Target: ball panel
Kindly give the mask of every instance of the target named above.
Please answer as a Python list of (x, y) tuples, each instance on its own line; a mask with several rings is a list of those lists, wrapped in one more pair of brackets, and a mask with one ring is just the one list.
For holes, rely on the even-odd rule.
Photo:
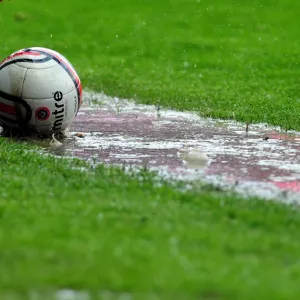
[[(49, 55), (33, 51), (31, 51), (28, 49), (23, 49), (21, 50), (16, 52), (9, 56), (1, 63), (1, 67), (6, 66), (11, 64), (15, 64), (21, 67), (26, 68), (32, 68), (41, 69), (48, 68), (53, 66), (57, 63), (51, 59), (53, 58)], [(35, 66), (32, 65), (35, 64)]]
[(3, 67), (3, 63), (0, 72), (0, 124), (10, 127), (18, 127), (30, 118), (28, 107), (24, 101), (20, 98), (22, 93), (23, 84), (25, 76), (27, 69), (18, 66), (14, 64), (11, 64)]
[(67, 94), (58, 94), (51, 98), (47, 99), (24, 99), (29, 105), (33, 113), (32, 114), (31, 119), (28, 126), (34, 130), (41, 132), (41, 126), (44, 130), (49, 131), (58, 132), (64, 129), (62, 125), (71, 123), (75, 117), (77, 110), (78, 97), (75, 89)]
[(46, 135), (50, 135), (54, 132), (60, 132), (66, 129), (70, 124), (70, 122), (68, 121), (64, 121), (66, 122), (62, 122), (61, 127), (59, 131), (51, 131), (53, 130), (48, 128), (50, 127), (46, 126), (39, 126), (38, 129), (34, 128), (33, 130), (38, 133)]
[(55, 92), (60, 92), (66, 94), (70, 92), (76, 88), (74, 83), (71, 78), (60, 65), (56, 64), (53, 68), (39, 70), (33, 69), (28, 69), (25, 78), (23, 86), (22, 97), (24, 99), (38, 99), (53, 98)]
[(8, 127), (19, 128), (24, 126), (28, 123), (31, 118), (32, 113), (30, 108), (28, 104), (22, 99), (15, 97), (10, 97), (10, 99), (2, 98), (1, 96), (0, 101), (0, 124), (5, 126)]
[(51, 49), (40, 47), (31, 47), (30, 50), (34, 52), (34, 51), (38, 51), (37, 52), (45, 55), (46, 54), (47, 54), (55, 58), (60, 62), (64, 63), (71, 72), (77, 77), (78, 77), (77, 73), (76, 73), (75, 69), (68, 59), (64, 56), (56, 51)]
[(31, 47), (30, 50), (33, 51), (39, 51), (42, 53), (46, 53), (52, 56), (55, 60), (59, 62), (62, 66), (73, 79), (75, 85), (77, 89), (79, 102), (78, 105), (78, 111), (82, 102), (82, 85), (79, 77), (72, 64), (61, 54), (54, 50), (46, 48), (40, 47)]
[[(25, 76), (27, 69), (25, 69), (16, 65), (12, 64), (7, 66), (6, 66), (0, 70), (0, 91), (5, 93), (19, 97), (21, 96), (22, 92), (23, 84)], [(1, 96), (0, 94), (0, 98), (1, 100)]]
[(19, 125), (17, 117), (17, 109), (14, 103), (10, 103), (12, 102), (1, 98), (0, 99), (0, 125), (5, 125), (15, 127), (19, 127)]
[(24, 68), (31, 69), (37, 69), (35, 70), (43, 69), (47, 69), (55, 66), (57, 63), (50, 58), (52, 57), (46, 57), (38, 60), (34, 60), (26, 61), (16, 60), (14, 63), (19, 66)]
[[(27, 49), (21, 49), (19, 50), (14, 52), (2, 61), (0, 65), (2, 65), (10, 61), (12, 61), (19, 58), (20, 57), (24, 55), (26, 55)], [(31, 55), (38, 56), (40, 55), (38, 53), (34, 54), (34, 53)]]

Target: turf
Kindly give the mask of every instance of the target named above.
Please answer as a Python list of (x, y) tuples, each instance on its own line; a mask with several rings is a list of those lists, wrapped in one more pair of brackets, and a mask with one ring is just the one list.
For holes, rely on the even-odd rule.
[(242, 121), (253, 122), (266, 122), (281, 126), (286, 129), (300, 129), (299, 78), (300, 74), (299, 61), (300, 54), (298, 24), (300, 3), (294, 0), (266, 0), (262, 1), (218, 0), (212, 2), (192, 0), (174, 0), (170, 1), (148, 0), (70, 1), (51, 0), (31, 1), (12, 0), (1, 3), (0, 14), (1, 45), (0, 56), (4, 57), (17, 49), (35, 45), (53, 48), (65, 54), (76, 67), (85, 86), (114, 96), (131, 97), (145, 103), (157, 102), (165, 106), (183, 110), (194, 110), (203, 115), (224, 118), (235, 118)]
[(167, 184), (158, 186), (153, 175), (143, 171), (137, 175), (127, 176), (120, 170), (100, 166), (95, 169), (89, 168), (81, 161), (38, 156), (29, 150), (28, 145), (11, 143), (0, 139), (0, 172), (1, 176), (0, 195), (0, 282), (2, 299), (8, 299), (9, 291), (14, 291), (16, 299), (30, 299), (28, 293), (42, 293), (50, 297), (52, 291), (65, 288), (89, 291), (94, 299), (109, 299), (99, 296), (99, 292), (110, 291), (112, 299), (119, 299), (125, 293), (135, 299), (160, 299), (294, 299), (299, 292), (300, 211), (284, 205), (258, 200), (244, 201), (221, 194), (198, 190), (182, 193)]
[[(80, 171), (84, 163), (77, 160), (62, 160), (36, 155), (27, 144), (11, 143), (2, 138), (0, 144), (0, 299), (58, 299), (54, 294), (58, 289), (73, 289), (91, 292), (90, 299), (294, 299), (300, 293), (299, 280), (299, 224), (299, 208), (254, 199), (247, 201), (205, 188), (183, 193), (176, 190), (167, 183), (159, 185), (150, 173), (144, 172), (139, 176), (127, 176), (120, 170), (101, 167)], [(207, 116), (230, 118), (251, 122), (266, 122), (294, 129), (300, 129), (298, 90), (298, 59), (300, 50), (298, 39), (299, 3), (293, 0), (259, 1), (216, 0), (212, 2), (184, 0), (160, 1), (156, 0), (62, 1), (31, 1), (11, 0), (0, 3), (0, 57), (5, 57), (16, 49), (32, 46), (41, 46), (53, 48), (64, 54), (75, 66), (86, 88), (102, 91), (110, 95), (130, 97), (145, 103), (155, 103), (182, 110), (193, 110)], [(80, 299), (88, 299), (86, 295), (79, 295)]]

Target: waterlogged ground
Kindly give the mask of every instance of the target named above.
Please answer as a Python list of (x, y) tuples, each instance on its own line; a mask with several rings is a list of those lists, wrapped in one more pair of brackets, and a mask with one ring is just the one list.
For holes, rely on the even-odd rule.
[(300, 197), (300, 166), (299, 155), (300, 135), (296, 132), (283, 133), (280, 128), (268, 126), (264, 124), (250, 125), (235, 122), (202, 118), (193, 113), (164, 110), (154, 106), (137, 105), (132, 101), (109, 97), (103, 94), (84, 92), (84, 105), (70, 129), (71, 137), (65, 140), (62, 145), (51, 149), (56, 155), (69, 155), (91, 160), (96, 163), (138, 166), (144, 166), (157, 171), (164, 177), (187, 180), (200, 180), (234, 190), (246, 196), (258, 196), (267, 199), (277, 198), (286, 201), (297, 201)]
[(276, 199), (288, 202), (300, 201), (300, 162), (299, 158), (300, 132), (284, 132), (278, 127), (269, 126), (265, 124), (244, 124), (231, 120), (218, 120), (201, 117), (195, 113), (161, 109), (156, 106), (140, 105), (128, 100), (110, 97), (100, 93), (84, 92), (84, 103), (78, 115), (69, 129), (68, 137), (49, 146), (49, 140), (39, 140), (40, 144), (52, 153), (61, 156), (71, 156), (86, 159), (96, 164), (100, 163), (134, 167), (143, 167), (157, 171), (159, 175), (165, 178), (179, 180), (184, 180), (188, 182), (197, 180), (227, 189), (232, 189), (245, 197), (256, 196), (266, 199)]

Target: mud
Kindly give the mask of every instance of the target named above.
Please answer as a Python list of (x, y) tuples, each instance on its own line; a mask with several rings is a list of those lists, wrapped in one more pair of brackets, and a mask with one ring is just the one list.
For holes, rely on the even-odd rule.
[(300, 199), (300, 165), (299, 156), (300, 134), (296, 132), (285, 133), (279, 128), (264, 124), (248, 125), (232, 121), (216, 120), (200, 117), (194, 113), (163, 110), (153, 106), (138, 105), (131, 101), (108, 97), (104, 95), (85, 92), (84, 97), (84, 105), (71, 127), (73, 138), (63, 145), (61, 150), (65, 154), (69, 154), (82, 158), (94, 157), (100, 162), (111, 164), (128, 164), (147, 167), (160, 171), (163, 176), (178, 179), (193, 180), (198, 179), (221, 186), (231, 188), (247, 196), (257, 196), (269, 199), (275, 198), (287, 201), (294, 201)]

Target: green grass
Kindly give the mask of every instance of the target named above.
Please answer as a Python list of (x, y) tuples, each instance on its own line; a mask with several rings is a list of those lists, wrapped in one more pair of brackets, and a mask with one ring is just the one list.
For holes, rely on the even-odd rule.
[(206, 116), (229, 118), (234, 114), (237, 120), (252, 122), (266, 122), (281, 126), (286, 129), (300, 129), (300, 118), (299, 83), (300, 71), (299, 60), (300, 52), (298, 22), (300, 15), (300, 3), (294, 0), (266, 0), (262, 1), (218, 0), (213, 1), (181, 0), (164, 1), (152, 0), (67, 1), (53, 0), (29, 1), (14, 0), (2, 2), (0, 10), (0, 19), (1, 41), (0, 56), (5, 57), (13, 51), (25, 47), (35, 45), (53, 48), (65, 54), (76, 67), (85, 86), (114, 96), (131, 97), (145, 103), (157, 102), (162, 105), (182, 110), (194, 110)]
[(299, 257), (300, 241), (299, 237), (300, 211), (286, 205), (258, 200), (247, 201), (201, 190), (182, 193), (165, 184), (160, 187), (155, 186), (155, 177), (147, 172), (126, 177), (121, 170), (99, 166), (96, 170), (79, 171), (78, 167), (84, 167), (84, 162), (76, 160), (59, 160), (52, 157), (43, 157), (27, 151), (28, 145), (16, 144), (0, 139), (0, 172), (1, 176), (0, 195), (0, 295), (3, 300), (9, 291), (20, 293), (17, 299), (23, 299), (28, 291), (49, 294), (55, 289), (72, 288), (78, 290), (87, 290), (93, 293), (106, 290), (114, 293), (114, 300), (123, 292), (136, 294), (136, 299), (147, 299), (147, 295), (156, 295), (158, 299), (294, 299), (300, 292), (299, 282), (300, 272)]
[[(85, 163), (77, 160), (60, 160), (28, 152), (28, 145), (9, 142), (1, 137), (0, 142), (0, 300), (52, 299), (51, 293), (64, 288), (89, 291), (94, 299), (124, 299), (124, 292), (131, 293), (137, 299), (296, 299), (299, 294), (300, 212), (298, 208), (254, 199), (247, 201), (205, 188), (183, 193), (173, 188), (167, 183), (158, 188), (151, 174), (144, 172), (140, 177), (125, 175), (122, 170), (99, 167), (95, 170), (78, 171)], [(298, 20), (300, 4), (294, 0), (253, 1), (227, 0), (206, 1), (188, 0), (132, 0), (38, 1), (4, 0), (0, 5), (0, 57), (4, 58), (17, 49), (32, 46), (41, 46), (53, 48), (64, 54), (75, 66), (86, 88), (102, 91), (112, 96), (132, 97), (143, 103), (155, 103), (182, 110), (193, 110), (207, 116), (230, 118), (234, 114), (237, 120), (252, 122), (267, 122), (287, 128), (300, 129), (299, 72), (298, 59), (300, 55)], [(110, 298), (97, 293), (105, 290), (111, 292)], [(30, 295), (36, 292), (41, 293), (35, 297)]]

